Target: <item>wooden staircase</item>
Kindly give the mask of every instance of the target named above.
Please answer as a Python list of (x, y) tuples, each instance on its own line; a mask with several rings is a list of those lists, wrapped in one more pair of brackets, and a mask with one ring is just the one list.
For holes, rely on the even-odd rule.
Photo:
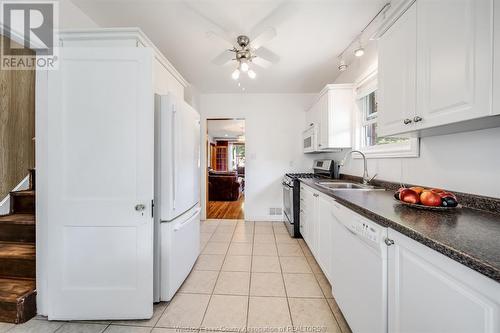
[(35, 249), (35, 169), (30, 169), (30, 188), (27, 190), (10, 192), (10, 214), (0, 216), (0, 322), (19, 323), (25, 322), (36, 315), (36, 284), (35, 280), (36, 274)]

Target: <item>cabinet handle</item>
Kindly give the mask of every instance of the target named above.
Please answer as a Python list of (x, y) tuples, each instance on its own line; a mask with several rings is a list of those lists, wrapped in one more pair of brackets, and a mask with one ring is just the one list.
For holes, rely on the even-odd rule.
[(405, 125), (411, 124), (412, 122), (412, 120), (408, 118), (406, 119), (404, 119), (403, 122)]
[(310, 123), (309, 126), (314, 126), (314, 123)]
[(394, 244), (394, 240), (387, 238), (386, 237), (384, 241), (387, 246), (390, 246)]
[(313, 194), (314, 197), (319, 197), (319, 194)]
[(423, 120), (423, 118), (419, 116), (415, 116), (413, 119), (413, 120), (415, 123), (419, 122)]
[(318, 144), (319, 147), (322, 147), (322, 144)]
[(304, 212), (303, 209), (300, 209), (300, 212), (303, 213)]

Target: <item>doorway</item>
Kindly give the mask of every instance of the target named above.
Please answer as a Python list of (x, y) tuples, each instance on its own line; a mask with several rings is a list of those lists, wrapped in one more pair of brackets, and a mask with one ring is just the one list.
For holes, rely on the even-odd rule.
[(246, 159), (245, 148), (245, 119), (208, 119), (207, 122), (207, 193), (207, 219), (244, 219), (245, 183), (245, 163)]

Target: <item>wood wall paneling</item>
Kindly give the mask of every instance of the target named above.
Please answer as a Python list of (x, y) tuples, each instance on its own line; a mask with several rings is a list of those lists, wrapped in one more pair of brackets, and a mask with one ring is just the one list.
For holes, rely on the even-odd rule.
[[(28, 174), (28, 169), (34, 167), (34, 151), (35, 143), (33, 139), (35, 135), (35, 70), (0, 70), (0, 201)], [(2, 44), (5, 37), (0, 35)], [(0, 62), (3, 58), (0, 54)]]

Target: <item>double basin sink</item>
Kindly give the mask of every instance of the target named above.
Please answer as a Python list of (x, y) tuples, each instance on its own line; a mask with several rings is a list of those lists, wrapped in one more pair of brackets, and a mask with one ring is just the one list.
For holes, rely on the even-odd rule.
[(376, 187), (371, 185), (367, 185), (358, 183), (345, 182), (331, 181), (320, 181), (316, 182), (317, 185), (328, 190), (336, 191), (337, 190), (344, 190), (367, 191), (371, 191), (375, 190), (380, 191), (384, 191), (385, 189), (384, 188)]

